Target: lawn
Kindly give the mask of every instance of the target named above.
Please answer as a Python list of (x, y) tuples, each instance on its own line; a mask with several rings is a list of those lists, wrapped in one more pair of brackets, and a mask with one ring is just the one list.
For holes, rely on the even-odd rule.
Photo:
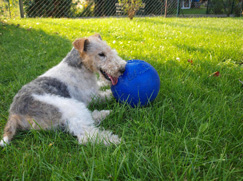
[(127, 60), (135, 58), (145, 60), (155, 67), (159, 74), (161, 81), (159, 96), (149, 106), (140, 108), (131, 108), (126, 105), (118, 104), (114, 99), (106, 103), (100, 104), (95, 102), (90, 105), (90, 109), (112, 109), (113, 113), (102, 122), (101, 127), (111, 130), (125, 140), (121, 144), (108, 146), (87, 144), (79, 145), (75, 137), (61, 131), (35, 131), (19, 132), (9, 146), (0, 149), (0, 180), (147, 180), (243, 180), (243, 86), (238, 79), (243, 80), (243, 18), (237, 18), (163, 18), (159, 17), (147, 18), (136, 18), (132, 21), (126, 18), (74, 19), (0, 19), (0, 131), (1, 135), (8, 116), (8, 110), (14, 96), (20, 88), (62, 60), (72, 47), (72, 41), (78, 37), (89, 36), (98, 31), (111, 47), (116, 49), (121, 57)]
[(187, 14), (206, 14), (207, 9), (204, 7), (203, 8), (199, 8), (187, 9), (183, 9), (179, 10), (182, 12), (180, 12), (182, 15)]

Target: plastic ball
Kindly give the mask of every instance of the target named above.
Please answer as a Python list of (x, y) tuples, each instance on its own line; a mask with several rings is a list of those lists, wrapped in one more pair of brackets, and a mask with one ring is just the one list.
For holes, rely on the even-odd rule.
[(125, 68), (125, 72), (119, 77), (118, 82), (116, 85), (111, 86), (111, 88), (113, 95), (116, 99), (118, 101), (122, 103), (127, 103), (131, 105), (133, 107), (140, 106), (144, 106), (155, 99), (157, 96), (159, 92), (160, 86), (160, 80), (159, 76), (157, 72), (154, 68), (153, 66), (146, 62), (141, 60), (128, 60)]

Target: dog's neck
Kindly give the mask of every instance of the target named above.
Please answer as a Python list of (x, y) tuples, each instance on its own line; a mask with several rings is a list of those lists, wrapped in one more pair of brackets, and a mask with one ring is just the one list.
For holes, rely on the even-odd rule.
[(82, 62), (82, 60), (78, 51), (74, 48), (72, 48), (72, 49), (67, 55), (64, 59), (63, 61), (67, 63), (69, 66), (81, 69), (83, 65)]

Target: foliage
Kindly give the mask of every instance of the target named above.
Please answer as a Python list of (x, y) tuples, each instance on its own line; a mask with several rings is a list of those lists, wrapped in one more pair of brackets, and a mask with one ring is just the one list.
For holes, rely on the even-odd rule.
[[(146, 5), (145, 4), (145, 9), (144, 14), (147, 15), (163, 15), (165, 12), (165, 0), (143, 0), (143, 1)], [(176, 14), (177, 10), (177, 0), (168, 0), (167, 5), (167, 14)]]
[(94, 12), (94, 4), (93, 0), (87, 0), (89, 1), (84, 1), (86, 2), (81, 5), (82, 8), (80, 8), (80, 7), (76, 5), (76, 7), (74, 4), (74, 8), (76, 9), (76, 12), (73, 13), (73, 16), (76, 17), (90, 17), (94, 15), (93, 10)]
[(210, 0), (209, 3), (209, 13), (216, 14), (227, 14), (225, 15), (230, 16), (230, 14), (234, 14), (236, 16), (240, 16), (241, 11), (242, 7), (241, 8), (242, 4), (241, 0)]
[(104, 16), (112, 16), (116, 15), (116, 9), (115, 2), (116, 4), (117, 0), (108, 0), (110, 1), (102, 0), (87, 0), (83, 1), (77, 0), (76, 1), (72, 6), (73, 17), (90, 17), (99, 16), (97, 17)]
[(59, 17), (57, 18), (64, 17), (70, 17), (72, 16), (71, 12), (72, 0), (24, 0), (23, 4), (24, 2), (25, 11), (27, 15), (27, 17)]
[(7, 15), (5, 15), (10, 13), (8, 11), (9, 7), (8, 2), (2, 1), (0, 1), (0, 17), (3, 16), (7, 17)]
[(238, 17), (242, 16), (243, 14), (242, 9), (243, 11), (243, 1), (239, 0), (235, 0), (233, 6), (233, 14)]
[(94, 0), (95, 7), (94, 10), (94, 15), (97, 16), (112, 16), (116, 14), (116, 8), (115, 3), (116, 5), (117, 0), (108, 0), (110, 1), (104, 0)]
[(123, 9), (125, 12), (126, 13), (127, 13), (129, 18), (132, 20), (138, 10), (142, 7), (143, 7), (143, 3), (142, 0), (119, 0), (119, 3), (122, 4), (123, 8)]
[(148, 15), (160, 15), (164, 14), (165, 5), (164, 4), (164, 0), (144, 0), (142, 1), (146, 4), (145, 9), (145, 14)]
[(19, 17), (19, 11), (18, 0), (1, 0), (0, 3), (0, 18), (1, 16), (5, 17), (9, 17), (12, 18)]

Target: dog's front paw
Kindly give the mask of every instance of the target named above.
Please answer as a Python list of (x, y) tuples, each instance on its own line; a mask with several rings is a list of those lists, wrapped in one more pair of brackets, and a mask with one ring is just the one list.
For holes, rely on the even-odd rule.
[(86, 145), (88, 142), (89, 141), (87, 136), (78, 136), (78, 140), (79, 144)]
[(109, 110), (103, 110), (101, 111), (95, 110), (92, 112), (92, 116), (95, 121), (95, 124), (98, 125), (113, 111)]
[(120, 144), (121, 142), (121, 138), (118, 137), (118, 135), (109, 135), (111, 136), (107, 139), (109, 140), (104, 140), (104, 144), (106, 145), (115, 144)]

